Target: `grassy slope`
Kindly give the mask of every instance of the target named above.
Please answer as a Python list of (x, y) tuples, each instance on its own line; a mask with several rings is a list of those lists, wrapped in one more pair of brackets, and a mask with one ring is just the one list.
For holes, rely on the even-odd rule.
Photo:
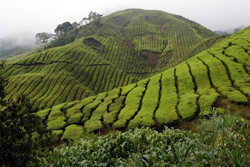
[(106, 129), (119, 129), (146, 126), (150, 127), (168, 125), (183, 120), (189, 120), (198, 113), (202, 115), (209, 112), (205, 109), (210, 109), (220, 97), (228, 100), (236, 105), (250, 106), (248, 100), (250, 88), (249, 79), (250, 81), (250, 27), (247, 28), (229, 37), (211, 48), (164, 72), (130, 85), (113, 90), (107, 93), (103, 93), (74, 103), (66, 103), (52, 108), (50, 114), (47, 110), (38, 112), (45, 118), (45, 112), (49, 118), (55, 108), (60, 111), (58, 118), (61, 122), (61, 127), (53, 130), (64, 130), (69, 124), (70, 117), (67, 115), (73, 111), (78, 111), (72, 114), (77, 121), (73, 122), (79, 127), (83, 127), (87, 132), (97, 132)]
[(117, 87), (121, 87), (151, 76), (157, 73), (165, 70), (175, 65), (201, 51), (208, 48), (211, 44), (215, 43), (218, 37), (211, 31), (196, 23), (182, 17), (159, 11), (154, 11), (134, 9), (115, 13), (103, 18), (102, 25), (94, 36), (83, 38), (62, 47), (55, 48), (31, 55), (8, 64), (3, 75), (10, 78), (11, 83), (7, 88), (7, 98), (14, 98), (21, 94), (26, 94), (31, 100), (33, 106), (33, 110), (49, 107), (65, 102), (84, 99), (86, 97), (111, 90)]

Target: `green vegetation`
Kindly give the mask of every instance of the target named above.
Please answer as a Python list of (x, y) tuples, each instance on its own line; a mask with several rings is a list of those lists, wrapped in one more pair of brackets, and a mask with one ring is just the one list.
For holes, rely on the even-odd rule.
[(18, 96), (17, 99), (12, 99), (7, 101), (3, 99), (6, 96), (5, 87), (10, 82), (2, 77), (2, 70), (5, 66), (5, 62), (1, 62), (0, 65), (0, 129), (0, 166), (40, 166), (40, 158), (47, 156), (48, 150), (46, 150), (50, 147), (51, 141), (51, 130), (48, 130), (45, 123), (43, 122), (44, 116), (48, 114), (46, 112), (40, 113), (43, 117), (42, 118), (35, 114), (30, 112), (30, 108), (29, 101), (24, 95)]
[(85, 128), (87, 132), (92, 132), (97, 130), (101, 130), (103, 127), (101, 120), (104, 116), (104, 115), (108, 114), (108, 107), (110, 106), (114, 99), (118, 98), (120, 91), (120, 89), (113, 89), (112, 91), (108, 92), (108, 93), (107, 97), (105, 97), (102, 103), (93, 111), (92, 115), (89, 120), (85, 122), (84, 127)]
[(188, 65), (185, 62), (180, 64), (176, 67), (176, 74), (178, 85), (179, 95), (179, 103), (177, 108), (179, 113), (183, 119), (189, 119), (193, 117), (197, 111), (198, 106), (197, 105), (196, 103), (198, 95), (194, 93), (196, 92), (194, 91), (195, 87), (195, 84), (190, 73)]
[(206, 114), (211, 114), (209, 110), (210, 110), (211, 107), (215, 102), (218, 99), (219, 95), (216, 91), (215, 89), (211, 88), (211, 86), (208, 74), (208, 70), (206, 66), (204, 65), (202, 61), (201, 61), (196, 57), (189, 59), (187, 62), (191, 69), (191, 72), (194, 78), (197, 88), (197, 92), (199, 95), (199, 99), (198, 101), (200, 109), (200, 115), (202, 116)]
[(233, 87), (229, 79), (229, 76), (227, 75), (226, 68), (222, 63), (222, 62), (214, 57), (210, 54), (205, 52), (204, 54), (200, 55), (198, 55), (199, 57), (209, 69), (212, 83), (222, 95), (227, 97), (229, 101), (240, 103), (245, 103), (247, 102), (247, 98), (240, 92)]
[(118, 121), (114, 123), (112, 127), (116, 129), (125, 128), (126, 125), (128, 120), (129, 120), (137, 113), (140, 106), (141, 100), (142, 97), (145, 91), (145, 84), (147, 84), (148, 80), (146, 79), (147, 80), (143, 80), (138, 83), (138, 87), (134, 88), (131, 92), (129, 92), (126, 98), (125, 105), (125, 107), (123, 108), (118, 116)]
[[(203, 52), (176, 66), (154, 76), (123, 87), (113, 89), (110, 91), (72, 102), (68, 102), (62, 103), (51, 108), (46, 108), (37, 112), (37, 115), (41, 116), (44, 121), (48, 123), (48, 128), (55, 130), (63, 130), (70, 125), (81, 125), (86, 132), (102, 133), (115, 129), (126, 129), (144, 126), (161, 128), (165, 125), (172, 126), (182, 125), (182, 121), (190, 121), (197, 116), (201, 117), (211, 113), (210, 109), (216, 105), (221, 105), (220, 102), (228, 100), (235, 105), (241, 104), (247, 107), (247, 103), (249, 88), (249, 73), (247, 66), (235, 60), (236, 58), (225, 54), (225, 50), (237, 44), (230, 45), (236, 40), (239, 47), (241, 43), (245, 49), (248, 45), (244, 42), (237, 40), (245, 35), (250, 30), (245, 28), (244, 33), (236, 34), (215, 45), (208, 50)], [(25, 77), (34, 77), (31, 75), (18, 74), (14, 79), (20, 82), (25, 81)], [(63, 80), (62, 83), (66, 82), (65, 76), (62, 72), (57, 78)], [(123, 82), (129, 83), (129, 77), (123, 76)], [(12, 88), (18, 89), (17, 84), (12, 84), (7, 88)], [(39, 98), (39, 94), (31, 93)], [(67, 83), (72, 85), (70, 78)], [(49, 70), (57, 70), (57, 68), (46, 69)], [(118, 77), (118, 73), (112, 75)], [(50, 91), (60, 90), (56, 88)], [(49, 98), (43, 100), (49, 102)], [(61, 135), (57, 135), (60, 141)], [(100, 84), (101, 88), (106, 85)], [(225, 108), (228, 106), (220, 106), (219, 107)], [(42, 100), (39, 105), (43, 104)], [(53, 79), (58, 75), (54, 75)], [(106, 84), (110, 88), (110, 84)], [(62, 98), (68, 99), (66, 96)]]
[(117, 117), (120, 110), (124, 107), (123, 103), (126, 97), (124, 96), (120, 96), (119, 98), (115, 99), (113, 103), (110, 105), (108, 111), (109, 109), (109, 113), (107, 113), (103, 116), (103, 120), (104, 124), (108, 126), (114, 123), (114, 122)]
[[(48, 43), (48, 50), (41, 51), (15, 61), (8, 64), (3, 76), (12, 80), (12, 84), (7, 87), (7, 94), (6, 99), (15, 98), (20, 94), (24, 94), (30, 98), (33, 112), (46, 108), (50, 108), (58, 104), (85, 99), (87, 97), (92, 96), (134, 83), (140, 80), (150, 77), (171, 67), (175, 66), (214, 44), (219, 36), (202, 26), (185, 18), (160, 11), (150, 10), (133, 9), (114, 13), (104, 17), (94, 12), (84, 19), (81, 24), (65, 22), (57, 26), (55, 30), (58, 38), (54, 42)], [(61, 47), (50, 48), (53, 46), (59, 46)], [(83, 23), (87, 20), (87, 24)]]
[[(249, 150), (248, 139), (249, 127), (246, 121), (241, 121), (242, 127), (231, 123), (240, 120), (224, 116), (220, 116), (210, 109), (215, 106), (218, 113), (223, 113), (229, 103), (236, 111), (242, 108), (245, 112), (240, 114), (249, 119), (250, 71), (250, 44), (250, 27), (239, 32), (210, 47), (210, 46), (223, 38), (214, 35), (214, 33), (195, 23), (182, 17), (158, 11), (150, 11), (133, 9), (115, 13), (100, 19), (96, 24), (100, 27), (90, 36), (86, 36), (64, 46), (50, 49), (13, 62), (7, 65), (0, 79), (5, 82), (5, 77), (10, 83), (1, 95), (0, 115), (10, 107), (3, 102), (12, 101), (23, 94), (30, 98), (31, 110), (26, 111), (35, 113), (35, 117), (41, 119), (40, 122), (46, 123), (53, 136), (52, 141), (60, 142), (75, 141), (92, 133), (103, 135), (112, 131), (133, 129), (123, 134), (119, 132), (101, 138), (97, 141), (91, 140), (82, 140), (73, 147), (66, 147), (58, 149), (52, 164), (59, 166), (66, 165), (91, 166), (95, 163), (102, 163), (107, 166), (153, 166), (166, 166), (183, 164), (187, 166), (213, 166), (217, 165), (226, 166), (234, 165), (239, 166), (249, 162), (249, 157), (245, 157)], [(196, 135), (186, 132), (165, 128), (162, 135), (148, 128), (151, 127), (162, 131), (164, 125), (188, 129), (192, 120), (202, 124), (201, 130), (193, 129), (201, 133)], [(204, 117), (211, 118), (210, 129), (203, 126), (207, 125), (205, 120), (196, 120)], [(235, 126), (241, 138), (234, 138)], [(240, 150), (238, 146), (244, 144), (248, 147)], [(38, 133), (31, 133), (34, 139), (38, 138)], [(231, 147), (237, 151), (237, 158), (232, 152)], [(139, 130), (138, 127), (147, 127)], [(77, 149), (81, 147), (80, 154)]]
[(49, 113), (51, 109), (47, 109), (39, 111), (35, 114), (38, 115), (40, 117), (41, 117), (42, 120), (45, 120)]
[(235, 86), (239, 88), (239, 90), (243, 92), (245, 95), (250, 96), (250, 92), (249, 88), (250, 84), (249, 85), (250, 80), (250, 76), (249, 75), (245, 70), (244, 65), (240, 63), (237, 63), (231, 59), (232, 58), (226, 56), (222, 54), (223, 52), (223, 50), (222, 50), (215, 52), (215, 54), (214, 55), (224, 63), (227, 67), (230, 73), (230, 76)]
[(47, 123), (48, 127), (48, 129), (55, 130), (59, 130), (65, 127), (67, 123), (65, 122), (66, 118), (63, 116), (59, 117), (55, 118), (57, 119), (52, 120)]
[(129, 123), (128, 127), (130, 128), (135, 127), (146, 126), (151, 127), (155, 125), (155, 123), (153, 119), (154, 113), (158, 106), (159, 94), (160, 88), (160, 84), (161, 74), (158, 74), (150, 78), (150, 80), (147, 86), (147, 89), (143, 98), (141, 108), (138, 112), (134, 119), (132, 119)]
[(62, 137), (61, 140), (62, 140), (66, 139), (70, 141), (71, 140), (75, 140), (75, 141), (81, 137), (83, 136), (84, 132), (82, 127), (77, 125), (70, 125), (66, 127), (65, 132), (64, 132)]
[[(237, 114), (233, 115), (230, 114), (220, 115), (215, 110), (209, 120), (203, 119), (202, 124), (198, 127), (196, 127), (197, 133), (193, 135), (191, 132), (171, 129), (166, 127), (161, 134), (149, 128), (145, 128), (130, 130), (126, 132), (122, 133), (118, 131), (103, 137), (101, 137), (96, 141), (92, 139), (82, 139), (78, 141), (71, 146), (66, 146), (62, 148), (57, 148), (51, 164), (58, 166), (84, 166), (140, 166), (246, 166), (250, 163), (249, 156), (249, 139), (249, 122), (240, 118)], [(51, 163), (47, 163), (48, 167)]]
[(78, 123), (80, 122), (83, 116), (83, 114), (81, 113), (77, 113), (69, 117), (68, 122), (69, 124)]
[(69, 117), (81, 111), (82, 108), (87, 105), (91, 103), (95, 100), (93, 97), (89, 97), (91, 98), (87, 98), (83, 100), (76, 104), (77, 105), (72, 104), (72, 106), (69, 106), (66, 110), (66, 117)]
[(155, 118), (159, 125), (167, 125), (171, 123), (176, 123), (178, 120), (179, 119), (176, 111), (177, 101), (177, 91), (175, 85), (175, 69), (173, 68), (170, 69), (162, 73), (161, 86), (162, 87), (161, 94), (160, 102), (159, 107), (156, 112), (155, 114)]

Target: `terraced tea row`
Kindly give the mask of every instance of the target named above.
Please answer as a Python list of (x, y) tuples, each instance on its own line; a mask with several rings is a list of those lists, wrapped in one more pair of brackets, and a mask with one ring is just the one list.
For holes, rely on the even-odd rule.
[[(124, 87), (116, 88), (111, 91), (103, 93), (84, 99), (84, 100), (61, 104), (50, 109), (43, 110), (36, 113), (48, 122), (48, 128), (52, 129), (56, 135), (61, 136), (61, 139), (67, 139), (67, 134), (75, 128), (81, 131), (83, 129), (89, 132), (98, 132), (107, 129), (122, 129), (146, 126), (151, 127), (175, 124), (183, 120), (190, 120), (198, 114), (202, 116), (210, 113), (210, 109), (219, 97), (226, 98), (233, 103), (240, 104), (244, 104), (248, 103), (249, 93), (250, 89), (248, 65), (248, 61), (250, 57), (250, 26), (242, 31), (232, 36), (211, 48), (176, 66), (154, 76)], [(230, 52), (231, 49), (236, 52)], [(239, 50), (235, 51), (236, 47)]]
[(14, 98), (18, 95), (23, 94), (27, 95), (31, 100), (33, 110), (49, 107), (62, 103), (77, 100), (103, 92), (109, 91), (115, 88), (124, 86), (152, 76), (169, 68), (176, 65), (197, 53), (209, 47), (205, 41), (212, 41), (211, 44), (215, 42), (214, 38), (219, 38), (213, 32), (192, 21), (165, 12), (134, 9), (120, 12), (104, 17), (101, 23), (101, 27), (94, 35), (83, 38), (64, 46), (47, 50), (30, 56), (9, 64), (4, 72), (4, 76), (9, 78), (11, 82), (7, 89), (7, 98)]
[(31, 104), (33, 105), (33, 109), (48, 107), (65, 102), (83, 99), (86, 97), (94, 95), (98, 92), (102, 92), (111, 90), (115, 87), (126, 85), (133, 82), (133, 78), (118, 69), (115, 68), (100, 57), (89, 53), (79, 56), (81, 51), (78, 47), (68, 51), (72, 58), (70, 59), (59, 57), (61, 53), (61, 50), (53, 51), (52, 55), (58, 57), (58, 61), (48, 60), (51, 63), (45, 64), (40, 62), (46, 58), (46, 52), (43, 52), (38, 55), (32, 56), (29, 58), (21, 60), (15, 64), (10, 64), (6, 69), (4, 73), (5, 78), (9, 76), (10, 81), (11, 81), (7, 88), (7, 98), (14, 98), (21, 94), (27, 95), (31, 100)]
[[(157, 11), (151, 11), (132, 9), (125, 11), (116, 13), (112, 15), (105, 17), (104, 21), (105, 29), (106, 31), (108, 26), (105, 23), (109, 23), (109, 28), (114, 29), (113, 33), (107, 33), (101, 30), (97, 32), (101, 37), (105, 36), (105, 38), (112, 34), (112, 38), (117, 38), (117, 34), (125, 37), (125, 41), (129, 47), (135, 51), (140, 53), (146, 50), (154, 53), (158, 53), (161, 55), (157, 59), (157, 71), (163, 71), (168, 68), (176, 65), (182, 61), (186, 60), (191, 57), (215, 43), (216, 42), (212, 40), (210, 45), (204, 45), (207, 40), (212, 37), (217, 35), (196, 23), (186, 19), (180, 16), (173, 15), (168, 13)], [(146, 59), (150, 65), (150, 57), (146, 57)], [(151, 66), (154, 71), (155, 66)], [(145, 70), (148, 72), (148, 66)], [(120, 32), (118, 31), (120, 26)]]

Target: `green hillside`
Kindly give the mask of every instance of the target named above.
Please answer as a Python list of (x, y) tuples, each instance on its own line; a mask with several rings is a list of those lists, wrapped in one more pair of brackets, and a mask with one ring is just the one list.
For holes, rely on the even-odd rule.
[[(198, 115), (204, 115), (210, 113), (209, 109), (220, 101), (227, 101), (228, 104), (237, 105), (249, 109), (250, 81), (250, 26), (231, 36), (207, 50), (187, 60), (176, 66), (154, 76), (126, 86), (114, 89), (112, 91), (101, 93), (96, 96), (88, 97), (83, 100), (65, 103), (43, 110), (37, 112), (44, 120), (48, 122), (48, 128), (52, 129), (54, 133), (64, 139), (69, 139), (82, 134), (84, 129), (88, 132), (102, 132), (106, 130), (131, 128), (144, 126), (151, 127), (161, 127), (165, 125), (171, 125), (180, 123), (182, 121), (189, 120)], [(227, 108), (227, 106), (219, 106), (221, 107)]]
[(183, 17), (159, 11), (132, 9), (115, 13), (105, 17), (101, 21), (100, 27), (94, 35), (82, 38), (76, 41), (64, 46), (51, 49), (35, 54), (29, 56), (8, 64), (4, 72), (4, 77), (8, 77), (11, 82), (7, 88), (7, 98), (14, 98), (21, 94), (27, 95), (31, 100), (33, 107), (33, 111), (47, 107), (51, 107), (60, 103), (69, 102), (76, 100), (81, 100), (87, 97), (103, 92), (109, 91), (115, 88), (124, 86), (154, 75), (180, 63), (181, 62), (208, 48), (222, 38), (211, 31), (198, 24)]

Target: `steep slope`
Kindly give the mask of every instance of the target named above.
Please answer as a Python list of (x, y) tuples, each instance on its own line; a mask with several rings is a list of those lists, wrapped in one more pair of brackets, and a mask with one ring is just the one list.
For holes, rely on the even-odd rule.
[(83, 44), (81, 40), (73, 44), (66, 47), (54, 49), (47, 52), (43, 52), (38, 55), (33, 55), (26, 59), (22, 59), (14, 64), (9, 65), (5, 70), (4, 76), (9, 76), (10, 81), (11, 81), (7, 88), (7, 94), (6, 98), (14, 98), (20, 94), (24, 94), (31, 99), (31, 104), (33, 104), (33, 109), (48, 107), (68, 101), (84, 99), (85, 97), (95, 95), (96, 92), (101, 92), (110, 90), (116, 87), (126, 85), (133, 82), (133, 78), (116, 68), (115, 68), (108, 62), (101, 57), (95, 54), (92, 49)]
[(146, 10), (133, 9), (115, 13), (103, 18), (101, 22), (101, 26), (95, 35), (80, 39), (65, 46), (51, 49), (32, 55), (9, 64), (5, 70), (4, 76), (9, 78), (11, 82), (7, 89), (8, 98), (14, 98), (21, 94), (26, 94), (30, 99), (34, 110), (46, 107), (51, 107), (57, 104), (78, 100), (103, 92), (109, 91), (117, 87), (121, 87), (148, 77), (172, 67), (205, 49), (215, 43), (218, 36), (211, 31), (196, 23), (182, 17), (159, 11), (152, 11)]
[(219, 100), (223, 99), (228, 101), (235, 105), (239, 105), (250, 108), (249, 102), (250, 90), (250, 27), (247, 28), (233, 35), (205, 51), (187, 60), (176, 66), (154, 76), (124, 87), (114, 89), (111, 91), (102, 93), (85, 99), (80, 101), (65, 103), (43, 110), (37, 112), (44, 120), (48, 121), (48, 128), (51, 128), (57, 135), (62, 136), (62, 139), (67, 138), (64, 134), (75, 134), (74, 127), (78, 128), (80, 134), (82, 130), (82, 126), (87, 132), (97, 132), (106, 129), (118, 129), (131, 128), (143, 126), (155, 127), (156, 126), (170, 125), (185, 120), (189, 120), (198, 114), (203, 115), (210, 112), (209, 109)]
[[(114, 52), (117, 54), (104, 54), (103, 56), (108, 60), (115, 63), (113, 59), (124, 54), (124, 57), (128, 58), (137, 56), (143, 58), (141, 61), (144, 62), (143, 66), (140, 66), (141, 72), (145, 73), (142, 78), (150, 76), (149, 73), (163, 71), (170, 67), (177, 65), (178, 63), (191, 57), (203, 50), (207, 49), (209, 46), (204, 45), (196, 48), (199, 44), (204, 43), (211, 37), (219, 37), (215, 33), (198, 24), (183, 17), (160, 11), (150, 10), (131, 9), (115, 13), (103, 18), (102, 26), (94, 36), (99, 41), (106, 46), (113, 47), (111, 53)], [(130, 73), (135, 73), (137, 76), (138, 69), (122, 67), (121, 69)], [(128, 47), (132, 51), (128, 52)], [(124, 64), (128, 64), (125, 61)]]

